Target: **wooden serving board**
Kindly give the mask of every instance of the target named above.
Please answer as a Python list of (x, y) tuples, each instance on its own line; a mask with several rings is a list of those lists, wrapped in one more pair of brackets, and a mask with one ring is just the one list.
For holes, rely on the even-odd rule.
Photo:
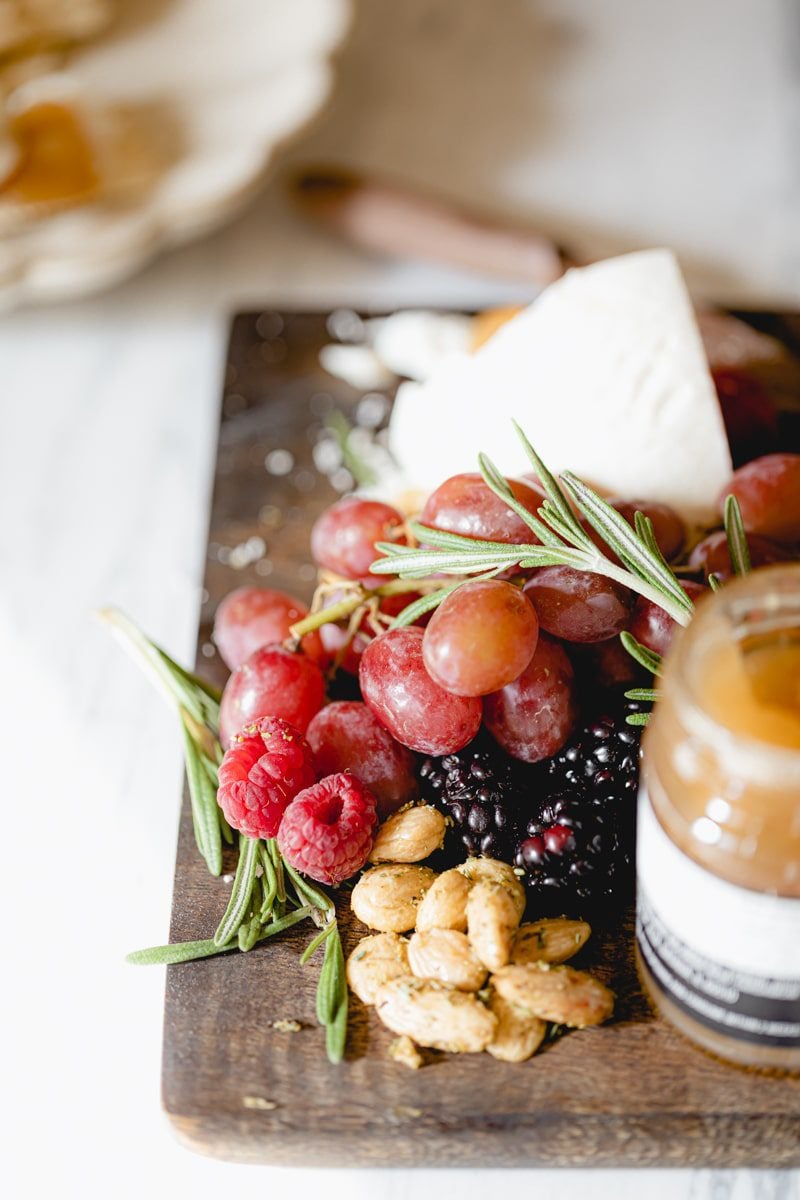
[[(507, 1065), (485, 1055), (439, 1056), (421, 1071), (412, 1071), (386, 1058), (391, 1036), (368, 1011), (353, 1000), (346, 1061), (329, 1065), (314, 1011), (320, 953), (303, 968), (298, 956), (310, 935), (303, 925), (245, 955), (236, 952), (167, 969), (162, 1100), (180, 1138), (197, 1151), (233, 1160), (303, 1165), (438, 1166), (522, 1166), (527, 1165), (783, 1167), (800, 1164), (800, 1078), (741, 1071), (699, 1052), (655, 1016), (639, 987), (632, 956), (632, 918), (622, 928), (594, 937), (581, 958), (618, 993), (614, 1023), (561, 1037), (524, 1065)], [(327, 405), (350, 409), (361, 396), (320, 369), (317, 355), (328, 337), (324, 315), (266, 313), (239, 316), (234, 320), (225, 383), (197, 660), (198, 670), (222, 684), (226, 673), (209, 640), (213, 612), (223, 595), (246, 582), (311, 594), (314, 585), (307, 540), (312, 521), (336, 496), (313, 466), (312, 449)], [(171, 941), (211, 937), (226, 904), (230, 880), (210, 878), (194, 844), (188, 801), (184, 796), (174, 889)], [(355, 939), (345, 904), (341, 912), (347, 952)], [(287, 1019), (301, 1023), (300, 1032), (282, 1032), (272, 1023)]]

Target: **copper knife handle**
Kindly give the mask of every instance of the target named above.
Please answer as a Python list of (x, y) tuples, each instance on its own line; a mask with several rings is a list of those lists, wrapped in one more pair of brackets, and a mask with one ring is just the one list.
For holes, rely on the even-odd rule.
[(571, 260), (549, 237), (525, 227), (503, 224), (401, 184), (353, 174), (339, 168), (315, 168), (300, 173), (290, 182), (291, 193), (303, 212), (345, 236), (348, 240), (370, 251), (401, 257), (425, 259), (544, 287), (561, 276)]

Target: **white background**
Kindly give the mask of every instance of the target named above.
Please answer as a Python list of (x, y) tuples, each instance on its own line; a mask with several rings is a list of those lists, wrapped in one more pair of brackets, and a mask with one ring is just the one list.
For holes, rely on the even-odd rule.
[[(798, 1200), (798, 1173), (710, 1172), (315, 1172), (232, 1166), (194, 1157), (175, 1143), (158, 1106), (163, 973), (124, 965), (126, 950), (166, 939), (180, 784), (179, 742), (171, 715), (90, 615), (102, 603), (120, 604), (178, 657), (189, 661), (194, 644), (227, 317), (240, 306), (433, 303), (473, 305), (514, 296), (510, 289), (428, 266), (369, 261), (298, 221), (275, 186), (225, 232), (165, 259), (115, 292), (87, 302), (5, 317), (0, 328), (2, 429), (0, 440), (0, 659), (3, 669), (5, 1037), (3, 1177), (11, 1197), (185, 1195), (200, 1199), (247, 1186), (266, 1194), (392, 1199), (457, 1193), (468, 1200), (500, 1187), (560, 1197)], [(375, 0), (362, 8), (330, 111), (291, 155), (389, 169), (506, 212), (542, 218), (564, 180), (597, 216), (586, 242), (595, 254), (654, 241), (673, 241), (705, 288), (785, 298), (798, 295), (797, 162), (787, 154), (797, 111), (789, 3), (625, 3), (394, 3)], [(597, 105), (607, 108), (608, 143), (589, 150), (576, 131)], [(548, 227), (567, 234), (577, 218), (562, 208)], [(594, 154), (589, 193), (578, 185)]]

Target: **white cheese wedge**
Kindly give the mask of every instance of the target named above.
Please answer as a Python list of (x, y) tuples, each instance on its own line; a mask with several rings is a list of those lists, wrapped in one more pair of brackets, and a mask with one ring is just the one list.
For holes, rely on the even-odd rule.
[(691, 522), (708, 522), (715, 516), (717, 495), (731, 475), (732, 467), (723, 421), (688, 293), (672, 252), (660, 249), (631, 254), (570, 271), (503, 327), (474, 354), (451, 357), (424, 383), (406, 383), (400, 388), (391, 420), (389, 446), (409, 487), (428, 493), (451, 474), (474, 469), (481, 449), (509, 476), (531, 469), (510, 422), (515, 417), (547, 465), (556, 473), (568, 469), (606, 494), (669, 503)]

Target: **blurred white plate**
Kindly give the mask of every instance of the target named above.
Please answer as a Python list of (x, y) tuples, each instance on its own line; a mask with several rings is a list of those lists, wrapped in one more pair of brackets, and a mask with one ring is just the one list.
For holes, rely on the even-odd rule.
[(333, 77), (329, 58), (347, 30), (351, 0), (125, 0), (114, 28), (103, 40), (72, 55), (67, 70), (90, 102), (164, 106), (180, 133), (181, 153), (138, 206), (115, 208), (98, 203), (35, 221), (0, 242), (0, 307), (67, 298), (98, 290), (134, 272), (164, 248), (175, 246), (205, 233), (229, 219), (260, 186), (274, 150), (313, 116), (327, 97)]

